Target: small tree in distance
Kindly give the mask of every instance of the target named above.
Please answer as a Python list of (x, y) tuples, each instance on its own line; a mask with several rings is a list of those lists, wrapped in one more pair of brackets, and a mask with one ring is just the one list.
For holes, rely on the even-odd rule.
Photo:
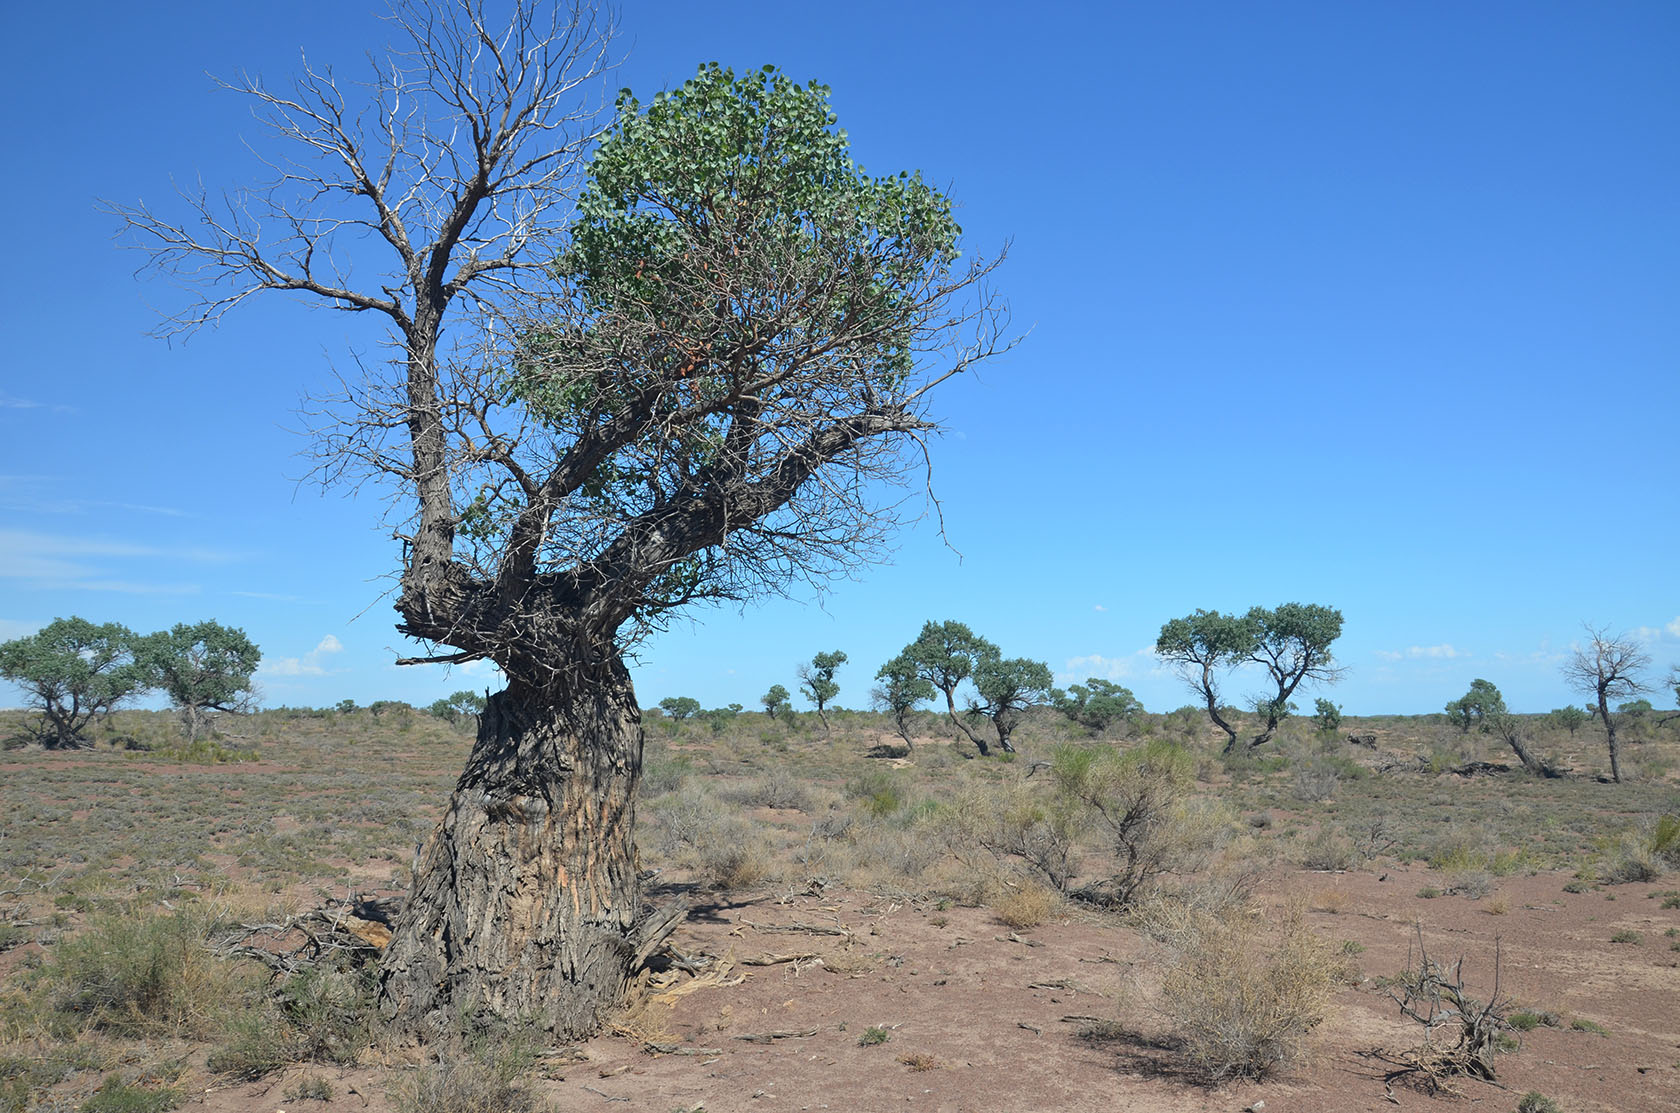
[(1584, 693), (1594, 700), (1594, 709), (1605, 727), (1612, 782), (1622, 782), (1616, 715), (1610, 709), (1611, 700), (1629, 699), (1647, 690), (1639, 675), (1650, 665), (1650, 658), (1630, 636), (1624, 635), (1611, 636), (1605, 628), (1596, 628), (1588, 625), (1588, 645), (1577, 648), (1563, 668), (1564, 677), (1575, 689)]
[(1047, 664), (1022, 658), (1010, 659), (988, 656), (978, 661), (973, 681), (980, 698), (970, 706), (970, 712), (990, 720), (996, 733), (998, 744), (1005, 752), (1016, 752), (1010, 738), (1027, 708), (1049, 704), (1053, 676)]
[(30, 707), (42, 716), (32, 729), (37, 739), (48, 749), (68, 749), (86, 745), (84, 731), (96, 720), (147, 689), (151, 671), (136, 655), (141, 639), (118, 622), (97, 625), (75, 616), (57, 619), (38, 632), (0, 645), (0, 675), (21, 687), (32, 700)]
[(660, 700), (658, 706), (669, 718), (675, 722), (679, 723), (700, 712), (701, 708), (699, 701), (691, 697), (667, 697)]
[(790, 694), (784, 686), (777, 684), (772, 686), (760, 699), (760, 703), (764, 706), (766, 713), (770, 718), (775, 719), (779, 717), (786, 718), (791, 712)]
[(1131, 690), (1109, 680), (1090, 677), (1084, 684), (1071, 684), (1067, 690), (1053, 689), (1050, 694), (1050, 701), (1055, 708), (1073, 721), (1100, 733), (1116, 722), (1129, 720), (1144, 711), (1143, 706)]
[(1253, 697), (1253, 710), (1264, 719), (1260, 730), (1246, 745), (1250, 751), (1270, 741), (1281, 721), (1294, 711), (1291, 697), (1304, 682), (1333, 683), (1343, 671), (1335, 665), (1330, 646), (1341, 634), (1343, 619), (1339, 610), (1315, 604), (1285, 603), (1273, 609), (1254, 607), (1240, 617), (1201, 610), (1164, 624), (1156, 644), (1156, 654), (1178, 666), (1182, 677), (1206, 704), (1210, 719), (1228, 735), (1224, 754), (1236, 751), (1238, 732), (1223, 716), (1214, 672), (1249, 663), (1260, 665), (1274, 684), (1274, 691)]
[(1315, 711), (1313, 717), (1314, 724), (1317, 730), (1326, 734), (1332, 733), (1340, 727), (1343, 716), (1341, 707), (1323, 696), (1315, 699)]
[(470, 716), (475, 719), (483, 711), (485, 704), (485, 696), (470, 690), (459, 690), (447, 697), (436, 700), (427, 709), (428, 713), (451, 723), (463, 722)]
[(195, 740), (212, 712), (235, 713), (250, 711), (257, 697), (251, 681), (261, 659), (260, 649), (240, 629), (225, 627), (211, 620), (193, 624), (178, 624), (171, 629), (142, 638), (137, 656), (148, 672), (148, 687), (161, 688), (181, 715), (183, 727), (190, 740)]
[(830, 732), (830, 725), (825, 712), (826, 705), (838, 695), (840, 688), (833, 678), (837, 668), (848, 660), (844, 651), (818, 652), (809, 663), (801, 664), (797, 670), (797, 675), (801, 681), (800, 692), (807, 700), (814, 704), (825, 730), (825, 734)]
[(872, 690), (872, 700), (876, 707), (891, 714), (897, 732), (905, 742), (907, 749), (914, 747), (909, 727), (909, 715), (919, 703), (935, 698), (935, 689), (932, 683), (918, 671), (916, 664), (905, 652), (882, 665), (875, 676), (881, 683)]
[(1490, 730), (1490, 718), (1506, 711), (1505, 701), (1496, 686), (1484, 679), (1478, 678), (1473, 680), (1469, 689), (1465, 695), (1446, 704), (1445, 711), (1449, 723), (1459, 728), (1462, 733), (1467, 733), (1474, 725), (1484, 732)]
[(1574, 736), (1582, 725), (1589, 721), (1592, 716), (1585, 709), (1572, 705), (1566, 705), (1550, 712), (1548, 716), (1554, 724), (1567, 730), (1570, 735)]
[(949, 720), (976, 746), (983, 757), (991, 752), (987, 741), (973, 730), (956, 712), (954, 694), (958, 687), (975, 676), (981, 660), (1000, 657), (998, 648), (959, 621), (937, 622), (927, 621), (917, 638), (898, 656), (934, 688), (945, 696)]

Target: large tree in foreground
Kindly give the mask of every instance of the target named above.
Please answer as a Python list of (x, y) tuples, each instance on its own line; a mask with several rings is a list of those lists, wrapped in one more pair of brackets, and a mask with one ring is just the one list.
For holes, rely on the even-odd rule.
[[(996, 349), (997, 313), (978, 286), (991, 264), (956, 265), (958, 232), (948, 200), (916, 176), (869, 177), (852, 160), (821, 86), (798, 86), (771, 69), (740, 77), (714, 66), (645, 106), (625, 93), (599, 143), (574, 94), (599, 61), (603, 30), (586, 15), (520, 2), (509, 26), (487, 26), (477, 0), (417, 2), (399, 7), (394, 24), (412, 40), (355, 88), (311, 69), (287, 92), (245, 83), (290, 153), (272, 156), (283, 178), (229, 214), (205, 200), (188, 224), (172, 224), (142, 208), (124, 213), (164, 269), (223, 283), (185, 323), (201, 323), (258, 290), (290, 290), (385, 320), (395, 358), (324, 410), (325, 475), (394, 478), (403, 547), (398, 629), (433, 647), (424, 661), (494, 660), (508, 684), (486, 702), (474, 748), (442, 821), (425, 843), (382, 970), (381, 1010), (396, 1026), (426, 1033), (489, 1017), (539, 1024), (568, 1039), (596, 1031), (654, 936), (642, 907), (633, 829), (643, 730), (623, 651), (677, 609), (698, 600), (745, 599), (840, 572), (871, 555), (892, 526), (894, 501), (881, 490), (920, 458), (928, 391)], [(356, 252), (355, 279), (335, 262)], [(594, 144), (580, 192), (574, 175)]]
[(1604, 725), (1613, 782), (1622, 782), (1618, 734), (1618, 714), (1611, 711), (1611, 701), (1629, 700), (1648, 689), (1640, 674), (1650, 666), (1651, 660), (1638, 643), (1627, 635), (1611, 635), (1607, 629), (1587, 626), (1588, 644), (1578, 647), (1563, 667), (1563, 675), (1572, 688), (1589, 696), (1594, 710)]

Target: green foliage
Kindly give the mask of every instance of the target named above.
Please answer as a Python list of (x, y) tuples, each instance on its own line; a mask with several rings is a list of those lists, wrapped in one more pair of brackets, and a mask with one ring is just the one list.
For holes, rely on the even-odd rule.
[(696, 714), (701, 710), (701, 704), (693, 697), (679, 696), (660, 699), (659, 708), (672, 720), (679, 723)]
[(889, 1029), (877, 1026), (872, 1026), (865, 1029), (858, 1039), (859, 1046), (876, 1046), (889, 1041), (891, 1034)]
[(1315, 728), (1322, 733), (1332, 733), (1340, 727), (1342, 720), (1342, 708), (1325, 697), (1320, 697), (1315, 700), (1315, 708), (1313, 719)]
[(1571, 736), (1575, 735), (1579, 728), (1587, 723), (1591, 717), (1590, 713), (1585, 709), (1571, 705), (1567, 705), (1549, 712), (1548, 718), (1555, 726), (1567, 730)]
[(744, 709), (743, 705), (736, 703), (731, 703), (727, 707), (703, 710), (699, 714), (709, 725), (713, 734), (721, 734), (738, 716)]
[(777, 684), (772, 686), (759, 700), (764, 707), (767, 714), (773, 719), (779, 717), (786, 718), (791, 712), (790, 694), (784, 686)]
[(872, 815), (878, 818), (884, 818), (901, 810), (909, 800), (902, 779), (889, 769), (871, 769), (848, 781), (844, 788), (847, 796), (862, 803), (863, 807)]
[(1529, 1091), (1520, 1098), (1515, 1109), (1515, 1113), (1563, 1113), (1562, 1108), (1557, 1102), (1537, 1091)]
[(909, 715), (919, 703), (932, 700), (936, 693), (933, 684), (919, 672), (916, 662), (904, 651), (881, 666), (875, 677), (880, 683), (872, 691), (872, 698), (876, 707), (891, 714), (897, 731), (908, 745), (911, 741), (909, 726)]
[(215, 924), (200, 911), (163, 916), (95, 916), (82, 933), (59, 944), (47, 972), (55, 1008), (118, 1035), (139, 1036), (158, 1034), (204, 1035), (213, 1031), (229, 1002), (248, 994), (251, 986), (237, 967), (212, 957), (205, 941)]
[(22, 688), (30, 700), (30, 709), (39, 712), (42, 720), (32, 728), (42, 743), (50, 748), (69, 748), (84, 744), (83, 732), (95, 720), (148, 688), (150, 669), (136, 656), (141, 640), (129, 629), (115, 622), (97, 626), (79, 617), (57, 619), (36, 633), (0, 645), (0, 675)]
[(1143, 705), (1129, 689), (1104, 679), (1090, 678), (1083, 685), (1073, 684), (1065, 691), (1056, 688), (1050, 692), (1050, 701), (1055, 708), (1072, 720), (1097, 732), (1102, 732), (1116, 722), (1129, 721), (1144, 711)]
[(161, 688), (181, 714), (189, 739), (196, 739), (207, 712), (237, 712), (250, 710), (256, 698), (251, 679), (261, 660), (261, 652), (243, 631), (208, 620), (193, 624), (181, 624), (141, 639), (135, 652), (139, 662), (147, 671), (147, 687)]
[(976, 665), (973, 681), (980, 698), (970, 710), (992, 721), (1001, 749), (1013, 751), (1010, 737), (1026, 709), (1048, 703), (1054, 676), (1046, 663), (1021, 658), (1009, 659), (988, 655), (981, 658)]
[(1459, 728), (1461, 732), (1468, 732), (1473, 725), (1485, 733), (1489, 731), (1492, 719), (1507, 712), (1505, 701), (1496, 686), (1484, 679), (1477, 678), (1473, 680), (1469, 689), (1465, 695), (1445, 705), (1445, 710), (1449, 723)]
[(1270, 740), (1280, 721), (1292, 712), (1291, 695), (1305, 681), (1331, 682), (1339, 675), (1329, 647), (1340, 636), (1343, 619), (1339, 610), (1314, 604), (1284, 603), (1273, 609), (1254, 607), (1240, 617), (1202, 610), (1162, 625), (1154, 651), (1165, 660), (1177, 666), (1184, 679), (1205, 703), (1210, 719), (1228, 735), (1227, 754), (1235, 750), (1238, 731), (1223, 717), (1216, 673), (1248, 663), (1261, 665), (1274, 683), (1275, 691), (1253, 697), (1251, 702), (1265, 722), (1261, 730), (1248, 744), (1250, 750)]
[(471, 690), (459, 690), (448, 697), (435, 700), (427, 709), (428, 713), (435, 717), (453, 723), (462, 721), (468, 717), (482, 714), (486, 701), (484, 696)]
[(180, 1090), (172, 1087), (155, 1090), (126, 1083), (116, 1076), (110, 1076), (90, 1098), (79, 1107), (80, 1113), (165, 1113), (180, 1106), (185, 1099)]
[(809, 664), (799, 666), (798, 675), (801, 681), (800, 692), (822, 714), (827, 704), (837, 696), (840, 689), (834, 678), (836, 669), (848, 659), (844, 651), (818, 652)]
[(976, 634), (965, 624), (955, 621), (937, 622), (927, 621), (917, 638), (894, 660), (945, 696), (948, 714), (952, 722), (985, 754), (989, 749), (987, 743), (956, 716), (955, 692), (963, 683), (974, 679), (982, 661), (999, 659), (1001, 655), (996, 646)]
[(1619, 704), (1616, 709), (1618, 713), (1625, 714), (1632, 720), (1637, 721), (1648, 717), (1654, 709), (1653, 705), (1648, 699), (1640, 698)]

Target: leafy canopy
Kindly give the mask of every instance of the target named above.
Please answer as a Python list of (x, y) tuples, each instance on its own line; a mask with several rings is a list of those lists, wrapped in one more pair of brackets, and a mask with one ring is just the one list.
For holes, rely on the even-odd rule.
[(97, 625), (75, 616), (57, 619), (38, 632), (0, 645), (0, 675), (18, 685), (31, 699), (31, 707), (43, 716), (35, 731), (46, 746), (60, 748), (78, 745), (87, 726), (98, 716), (105, 714), (149, 687), (149, 669), (135, 657), (139, 638), (129, 628), (117, 623)]

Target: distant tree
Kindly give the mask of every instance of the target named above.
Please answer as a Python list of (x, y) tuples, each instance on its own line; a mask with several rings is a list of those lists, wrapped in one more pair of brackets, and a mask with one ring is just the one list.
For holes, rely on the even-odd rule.
[(974, 634), (966, 624), (954, 621), (938, 623), (927, 621), (917, 638), (899, 655), (912, 664), (917, 674), (946, 696), (948, 718), (976, 747), (984, 757), (991, 750), (983, 736), (972, 730), (956, 712), (954, 694), (958, 687), (973, 677), (981, 660), (1000, 657), (997, 647), (985, 639)]
[[(1675, 706), (1680, 709), (1680, 665), (1671, 666), (1666, 683), (1673, 691), (1675, 700)], [(1662, 717), (1658, 724), (1661, 725), (1680, 717), (1680, 711)]]
[(147, 687), (162, 689), (180, 714), (183, 727), (190, 740), (195, 740), (212, 712), (249, 712), (257, 697), (251, 680), (261, 660), (261, 652), (242, 630), (206, 620), (195, 624), (178, 624), (171, 629), (150, 635), (137, 642), (136, 658), (147, 670)]
[(1541, 776), (1552, 777), (1564, 775), (1563, 770), (1539, 758), (1529, 747), (1528, 728), (1524, 721), (1508, 711), (1501, 700), (1497, 707), (1488, 710), (1483, 723), (1483, 729), (1492, 731), (1510, 747), (1529, 772)]
[(1303, 682), (1334, 683), (1343, 673), (1334, 663), (1330, 645), (1340, 636), (1343, 618), (1339, 610), (1319, 605), (1295, 603), (1285, 603), (1272, 610), (1256, 607), (1247, 615), (1258, 631), (1258, 640), (1250, 658), (1265, 669), (1277, 688), (1274, 695), (1255, 699), (1255, 710), (1266, 718), (1261, 732), (1247, 744), (1251, 750), (1269, 741), (1281, 720), (1293, 711), (1290, 697)]
[(1507, 710), (1501, 693), (1494, 684), (1484, 679), (1477, 678), (1473, 680), (1469, 689), (1465, 695), (1446, 704), (1445, 711), (1449, 723), (1459, 728), (1462, 733), (1467, 733), (1473, 725), (1485, 732), (1489, 731), (1491, 717)]
[(1563, 668), (1564, 678), (1577, 690), (1586, 694), (1595, 701), (1595, 711), (1605, 727), (1613, 782), (1621, 783), (1616, 716), (1610, 711), (1610, 700), (1636, 696), (1647, 689), (1639, 675), (1652, 663), (1636, 641), (1626, 635), (1610, 636), (1607, 629), (1587, 626), (1588, 645), (1577, 649)]
[(915, 661), (904, 652), (882, 665), (875, 677), (881, 683), (872, 690), (872, 698), (876, 707), (891, 714), (896, 730), (909, 749), (914, 747), (909, 725), (909, 716), (917, 704), (934, 699), (936, 690), (931, 682), (918, 671)]
[(970, 712), (991, 720), (1001, 750), (1015, 752), (1010, 738), (1026, 709), (1049, 704), (1053, 676), (1047, 664), (1022, 658), (1010, 659), (986, 655), (977, 662), (972, 682), (980, 697), (970, 705)]
[(764, 695), (760, 697), (760, 701), (768, 715), (773, 719), (779, 716), (784, 718), (791, 713), (790, 692), (783, 686), (778, 684), (772, 686)]
[(126, 627), (116, 623), (96, 625), (78, 617), (57, 619), (36, 633), (0, 645), (0, 675), (21, 687), (42, 719), (30, 728), (46, 749), (70, 749), (87, 744), (83, 732), (94, 721), (147, 689), (150, 670), (136, 657), (140, 639)]
[(1270, 741), (1281, 721), (1293, 711), (1291, 697), (1303, 682), (1332, 683), (1342, 675), (1329, 648), (1341, 633), (1343, 619), (1339, 610), (1314, 604), (1286, 603), (1274, 609), (1254, 607), (1241, 617), (1200, 610), (1164, 625), (1156, 644), (1156, 654), (1178, 666), (1181, 676), (1206, 704), (1210, 719), (1227, 734), (1226, 755), (1236, 750), (1238, 732), (1222, 715), (1215, 672), (1248, 663), (1260, 664), (1272, 681), (1276, 691), (1251, 698), (1254, 710), (1264, 720), (1261, 729), (1246, 745), (1250, 751)]
[(1654, 710), (1654, 706), (1649, 699), (1640, 698), (1635, 700), (1625, 702), (1618, 705), (1617, 712), (1634, 721), (1648, 717)]
[(744, 708), (740, 703), (732, 703), (723, 708), (718, 708), (706, 710), (699, 713), (700, 717), (707, 721), (714, 734), (721, 733), (740, 713)]
[(378, 700), (368, 704), (368, 710), (373, 717), (377, 719), (388, 713), (412, 711), (413, 709), (406, 701), (398, 700)]
[(1177, 668), (1182, 679), (1200, 697), (1212, 722), (1227, 735), (1225, 753), (1234, 752), (1238, 739), (1237, 729), (1223, 717), (1217, 673), (1247, 660), (1257, 644), (1258, 632), (1250, 618), (1197, 609), (1192, 615), (1168, 621), (1161, 629), (1155, 648), (1157, 655)]
[(431, 714), (452, 723), (463, 721), (469, 716), (476, 718), (483, 711), (485, 704), (485, 696), (469, 690), (460, 690), (448, 697), (439, 699), (429, 706), (427, 710)]
[(1059, 711), (1075, 722), (1100, 733), (1116, 722), (1128, 721), (1143, 711), (1143, 706), (1130, 690), (1111, 681), (1099, 678), (1090, 678), (1083, 684), (1072, 684), (1067, 690), (1053, 689), (1050, 694), (1050, 702)]
[(842, 651), (818, 652), (809, 664), (800, 664), (796, 672), (801, 682), (800, 689), (802, 695), (814, 705), (827, 733), (831, 730), (825, 709), (826, 705), (838, 695), (840, 688), (834, 680), (834, 673), (840, 665), (846, 662), (848, 656)]
[(1314, 725), (1320, 732), (1328, 734), (1338, 730), (1342, 721), (1342, 708), (1328, 699), (1320, 697), (1315, 700), (1315, 711), (1313, 717)]
[(668, 697), (661, 699), (658, 706), (672, 720), (679, 723), (696, 714), (701, 710), (700, 702), (691, 697)]
[(345, 698), (340, 701), (335, 705), (334, 709), (337, 713), (347, 715), (353, 713), (358, 709), (358, 705), (353, 699)]
[(1591, 717), (1590, 713), (1582, 708), (1571, 705), (1567, 705), (1549, 712), (1548, 717), (1554, 725), (1565, 728), (1572, 737)]

